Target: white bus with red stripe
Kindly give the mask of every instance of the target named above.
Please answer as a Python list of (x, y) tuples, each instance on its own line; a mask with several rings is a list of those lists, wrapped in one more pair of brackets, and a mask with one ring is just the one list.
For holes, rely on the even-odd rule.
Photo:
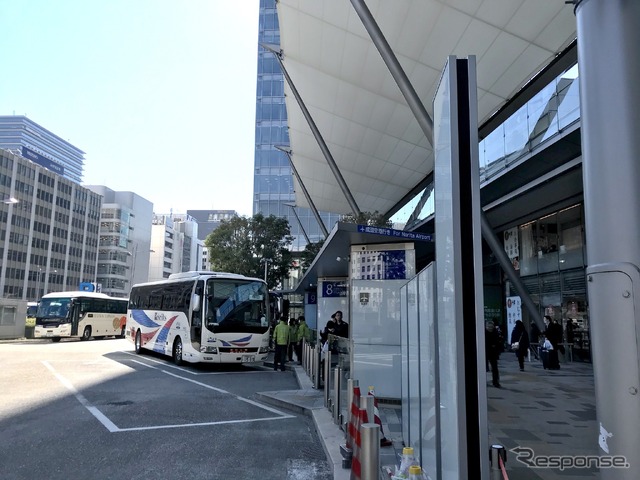
[(265, 360), (269, 351), (269, 329), (270, 321), (269, 294), (266, 283), (262, 280), (229, 273), (195, 271), (171, 275), (167, 280), (134, 285), (131, 291), (127, 319), (126, 336), (134, 343), (136, 353), (142, 353), (146, 349), (170, 356), (177, 365), (183, 362), (226, 363), (249, 363)]

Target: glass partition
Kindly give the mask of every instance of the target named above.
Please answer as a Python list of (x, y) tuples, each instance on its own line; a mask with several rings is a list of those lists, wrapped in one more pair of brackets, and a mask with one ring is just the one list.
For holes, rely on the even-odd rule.
[(438, 373), (435, 324), (435, 288), (433, 263), (418, 274), (418, 282), (419, 316), (418, 320), (420, 393), (420, 422), (421, 462), (424, 470), (434, 478), (437, 472), (438, 427), (437, 423), (438, 389)]
[(407, 347), (408, 359), (409, 383), (408, 387), (409, 401), (409, 443), (407, 446), (413, 447), (416, 454), (421, 451), (420, 444), (420, 432), (421, 428), (420, 407), (421, 396), (420, 387), (419, 338), (419, 325), (420, 317), (418, 301), (418, 279), (407, 284), (407, 298), (408, 302), (407, 315), (408, 349)]
[[(401, 334), (401, 367), (402, 371), (401, 382), (401, 401), (402, 407), (401, 411), (402, 427), (402, 437), (404, 445), (409, 445), (409, 432), (410, 428), (409, 415), (409, 384), (410, 378), (409, 374), (408, 349), (408, 310), (409, 306), (408, 301), (408, 286), (404, 286), (400, 290)], [(409, 282), (417, 282), (417, 276)]]
[(400, 289), (402, 323), (402, 380), (403, 384), (402, 407), (402, 432), (405, 445), (413, 447), (425, 473), (436, 479), (438, 464), (439, 429), (438, 424), (438, 383), (437, 346), (435, 328), (435, 270), (432, 263)]

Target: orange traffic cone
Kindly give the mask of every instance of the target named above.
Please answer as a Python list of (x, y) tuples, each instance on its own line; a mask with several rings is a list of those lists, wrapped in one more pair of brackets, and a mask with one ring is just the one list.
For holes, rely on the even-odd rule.
[(384, 434), (381, 419), (379, 414), (378, 405), (378, 401), (375, 396), (374, 387), (369, 385), (368, 394), (374, 397), (374, 421), (380, 428), (380, 432), (381, 436), (380, 441), (380, 446), (385, 447), (392, 446), (392, 441), (386, 438)]
[(366, 409), (359, 409), (356, 418), (356, 433), (353, 442), (353, 454), (352, 459), (350, 480), (361, 480), (362, 469), (360, 460), (361, 440), (361, 433), (360, 428), (363, 423), (368, 423), (368, 419)]

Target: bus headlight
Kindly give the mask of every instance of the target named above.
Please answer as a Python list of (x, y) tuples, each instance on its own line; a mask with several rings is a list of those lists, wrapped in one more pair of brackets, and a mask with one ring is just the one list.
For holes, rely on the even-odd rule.
[(267, 346), (262, 346), (261, 348), (260, 346), (259, 353), (261, 354), (268, 353), (269, 349), (269, 347)]
[(213, 346), (201, 346), (200, 348), (200, 352), (203, 353), (207, 353), (216, 354), (219, 352), (218, 351), (217, 347)]

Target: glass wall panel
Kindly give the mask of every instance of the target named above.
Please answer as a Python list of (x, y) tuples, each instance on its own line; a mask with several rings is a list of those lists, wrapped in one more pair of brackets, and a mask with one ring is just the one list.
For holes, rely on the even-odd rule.
[(489, 175), (504, 168), (505, 147), (504, 138), (504, 125), (501, 125), (484, 139), (484, 151), (485, 164), (479, 166), (485, 168), (485, 175)]
[(551, 273), (553, 274), (541, 275), (540, 278), (540, 300), (546, 315), (550, 315), (553, 318), (560, 319), (561, 305), (561, 292), (560, 277), (558, 273)]
[(560, 270), (566, 270), (584, 266), (585, 262), (583, 253), (585, 244), (583, 233), (582, 207), (578, 205), (562, 211), (558, 213), (559, 237), (559, 264)]
[(538, 267), (539, 273), (558, 271), (558, 234), (557, 215), (553, 214), (538, 220), (537, 236), (536, 243), (537, 247)]
[(509, 161), (520, 157), (527, 149), (529, 137), (527, 115), (527, 106), (525, 105), (504, 122), (505, 142), (505, 155)]
[(533, 222), (520, 227), (520, 276), (526, 276), (533, 275), (538, 273), (537, 264), (537, 251), (535, 237), (536, 239), (536, 223)]
[(419, 354), (420, 376), (420, 415), (421, 463), (425, 472), (435, 478), (437, 463), (437, 384), (437, 373), (434, 308), (435, 304), (434, 269), (432, 263), (418, 275), (419, 319)]
[(410, 403), (409, 392), (409, 386), (410, 380), (408, 364), (408, 307), (409, 309), (407, 291), (409, 285), (413, 282), (417, 282), (417, 276), (400, 289), (401, 345), (401, 366), (402, 370), (401, 387), (401, 397), (402, 407), (401, 411), (402, 433), (402, 438), (405, 445), (409, 445), (409, 433), (410, 429), (409, 416)]
[(530, 149), (558, 131), (556, 117), (557, 107), (555, 95), (556, 93), (556, 86), (554, 81), (543, 89), (537, 94), (527, 103), (529, 120), (530, 142)]
[(589, 328), (587, 306), (585, 273), (583, 269), (580, 269), (569, 272), (565, 272), (562, 277), (563, 287), (562, 298), (561, 323), (563, 327), (565, 341), (568, 343), (567, 350), (567, 359), (575, 361), (591, 361), (591, 354)]
[(419, 320), (418, 297), (418, 281), (411, 281), (408, 285), (407, 293), (408, 303), (408, 344), (409, 398), (409, 432), (408, 436), (409, 442), (408, 446), (413, 447), (416, 453), (420, 451), (420, 438), (421, 434), (420, 430), (421, 422), (420, 412), (421, 406), (420, 380), (419, 347), (419, 329), (418, 324)]
[(579, 85), (578, 76), (578, 66), (575, 65), (559, 78), (557, 83), (558, 103), (558, 118), (559, 128), (562, 129), (579, 119), (580, 115)]

